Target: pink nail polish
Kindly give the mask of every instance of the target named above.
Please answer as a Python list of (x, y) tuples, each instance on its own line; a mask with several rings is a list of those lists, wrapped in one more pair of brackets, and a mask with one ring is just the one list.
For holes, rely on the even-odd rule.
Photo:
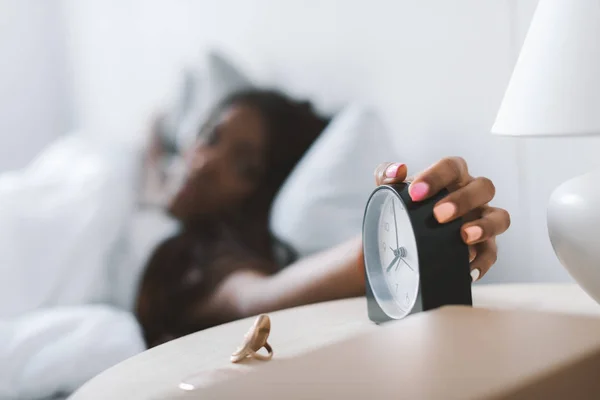
[(428, 194), (429, 186), (427, 183), (423, 182), (419, 182), (415, 184), (411, 184), (409, 192), (413, 201), (419, 201), (425, 198), (426, 195)]
[(470, 243), (480, 239), (483, 234), (483, 231), (481, 227), (477, 226), (472, 226), (465, 229), (465, 232), (467, 236), (467, 240), (469, 244)]
[(394, 164), (389, 165), (385, 171), (385, 176), (388, 178), (396, 178), (398, 174), (398, 172), (400, 168), (403, 164), (396, 163)]
[(452, 203), (444, 203), (435, 207), (433, 211), (436, 218), (440, 223), (446, 222), (448, 220), (453, 217), (456, 212), (456, 206)]

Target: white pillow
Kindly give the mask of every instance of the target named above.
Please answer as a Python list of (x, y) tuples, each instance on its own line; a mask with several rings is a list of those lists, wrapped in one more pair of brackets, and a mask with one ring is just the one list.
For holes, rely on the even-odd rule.
[(398, 159), (391, 143), (391, 138), (382, 121), (375, 111), (368, 107), (360, 104), (352, 104), (337, 114), (296, 167), (277, 196), (272, 207), (271, 228), (275, 235), (290, 244), (302, 257), (332, 247), (361, 233), (363, 214), (367, 199), (375, 187), (374, 170), (379, 163)]
[(176, 141), (178, 149), (186, 149), (195, 139), (198, 127), (208, 118), (210, 111), (229, 95), (241, 90), (253, 87), (250, 79), (224, 55), (216, 51), (212, 50), (202, 57), (200, 64), (188, 79), (186, 85), (193, 85), (191, 92), (191, 103), (177, 130)]

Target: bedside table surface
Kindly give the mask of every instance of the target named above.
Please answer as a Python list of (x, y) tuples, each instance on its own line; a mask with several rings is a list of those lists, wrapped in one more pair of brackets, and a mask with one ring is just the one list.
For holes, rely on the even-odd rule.
[[(183, 397), (186, 392), (178, 388), (179, 383), (192, 374), (224, 368), (235, 373), (260, 367), (264, 362), (257, 361), (232, 364), (229, 360), (230, 356), (242, 342), (244, 335), (255, 321), (252, 317), (205, 330), (170, 342), (137, 355), (103, 372), (83, 386), (69, 398), (73, 400), (112, 399), (158, 399)], [(367, 319), (365, 299), (361, 297), (311, 305), (270, 313), (271, 327), (269, 342), (274, 350), (274, 358), (289, 358), (370, 330), (378, 328)], [(575, 314), (600, 315), (600, 306), (576, 284), (512, 284), (486, 285), (480, 284), (473, 287), (474, 307), (490, 308), (531, 309)]]

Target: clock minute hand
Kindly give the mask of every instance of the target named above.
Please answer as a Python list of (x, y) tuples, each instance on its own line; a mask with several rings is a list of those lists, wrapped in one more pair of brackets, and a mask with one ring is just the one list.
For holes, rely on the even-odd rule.
[(410, 269), (413, 271), (415, 270), (403, 259), (405, 258), (401, 258), (401, 261), (405, 263), (409, 268)]
[(398, 227), (396, 218), (395, 203), (394, 199), (392, 199), (392, 203), (394, 219), (394, 227), (396, 239), (397, 246), (395, 247), (399, 248), (400, 247), (399, 244), (398, 231)]
[(395, 257), (386, 269), (386, 272), (389, 272), (394, 265), (398, 260), (400, 257), (399, 255)]

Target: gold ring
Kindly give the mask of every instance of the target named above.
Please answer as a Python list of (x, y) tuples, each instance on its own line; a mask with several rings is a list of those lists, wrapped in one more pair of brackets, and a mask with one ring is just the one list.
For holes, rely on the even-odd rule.
[[(246, 358), (254, 358), (258, 360), (265, 361), (272, 359), (273, 355), (273, 349), (267, 340), (270, 333), (271, 324), (270, 319), (267, 315), (263, 314), (257, 317), (253, 325), (244, 337), (242, 344), (231, 356), (230, 360), (234, 363), (240, 362)], [(267, 355), (259, 354), (258, 351), (264, 347), (267, 351)]]

